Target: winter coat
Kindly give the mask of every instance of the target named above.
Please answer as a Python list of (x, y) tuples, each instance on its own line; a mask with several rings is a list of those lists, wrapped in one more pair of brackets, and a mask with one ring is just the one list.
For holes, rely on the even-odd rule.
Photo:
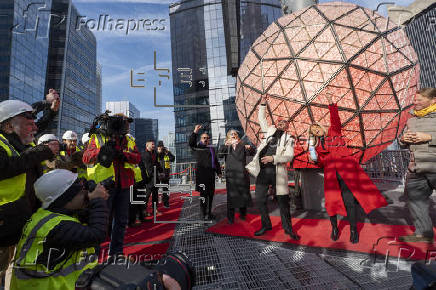
[[(206, 146), (201, 143), (197, 143), (197, 138), (198, 134), (192, 133), (189, 139), (189, 145), (193, 151), (197, 163), (196, 166), (196, 190), (200, 192), (200, 185), (203, 184), (210, 189), (215, 189), (215, 174), (220, 175), (222, 170), (218, 161), (218, 156), (215, 152), (214, 148), (210, 146)], [(212, 159), (211, 150), (213, 150), (215, 154), (214, 163), (214, 169), (212, 163)]]
[[(436, 173), (436, 112), (432, 112), (423, 117), (413, 117), (408, 120), (405, 130), (409, 130), (412, 132), (420, 132), (432, 135), (432, 141), (421, 144), (403, 144), (400, 142), (402, 148), (408, 148), (414, 157), (411, 161), (412, 162), (414, 158), (414, 167), (416, 173)], [(409, 166), (410, 169), (413, 166)]]
[(245, 149), (245, 142), (239, 142), (236, 146), (234, 151), (233, 146), (229, 145), (230, 146), (223, 145), (220, 147), (218, 152), (219, 156), (225, 158), (225, 172), (227, 195), (227, 203), (229, 208), (238, 208), (249, 207), (251, 203), (250, 184), (249, 174), (245, 168), (246, 162), (246, 157), (249, 156), (254, 155), (255, 148)]
[[(50, 265), (55, 266), (60, 261), (64, 261), (71, 253), (81, 249), (85, 249), (91, 247), (98, 247), (105, 239), (107, 230), (108, 216), (108, 211), (106, 201), (100, 197), (89, 201), (89, 208), (79, 213), (85, 213), (84, 218), (79, 218), (83, 224), (71, 221), (62, 221), (51, 230), (44, 241), (43, 247), (44, 251), (37, 256), (37, 264)], [(63, 208), (61, 209), (49, 209), (54, 213), (58, 213), (73, 216), (80, 212)], [(58, 250), (50, 251), (51, 248)]]
[[(293, 153), (294, 138), (286, 132), (281, 137), (277, 145), (276, 155), (273, 155), (273, 164), (276, 165), (276, 195), (288, 195), (289, 193), (287, 164), (293, 159), (294, 151)], [(259, 155), (262, 150), (267, 144), (270, 138), (273, 136), (277, 129), (273, 126), (268, 126), (265, 116), (266, 105), (260, 105), (258, 118), (261, 129), (264, 133), (264, 137), (261, 143), (257, 148), (257, 152), (253, 159), (246, 167), (249, 173), (256, 177), (257, 177), (260, 171), (260, 164)]]
[(338, 214), (343, 216), (347, 215), (342, 197), (339, 183), (336, 174), (338, 173), (359, 203), (367, 214), (373, 210), (387, 205), (386, 201), (372, 181), (361, 167), (356, 158), (352, 156), (352, 151), (346, 145), (341, 132), (341, 123), (336, 105), (329, 105), (330, 117), (330, 126), (327, 136), (319, 141), (316, 148), (319, 163), (324, 169), (324, 182), (325, 206), (328, 214), (331, 216)]
[[(49, 147), (45, 145), (32, 146), (23, 144), (16, 133), (8, 134), (0, 131), (20, 155), (9, 157), (4, 149), (0, 146), (0, 180), (7, 179), (26, 172), (26, 180), (25, 195), (16, 201), (0, 206), (0, 247), (15, 245), (19, 241), (23, 227), (27, 221), (31, 216), (41, 205), (40, 201), (36, 198), (33, 185), (37, 179), (43, 174), (42, 162), (46, 160), (50, 160), (55, 157)], [(36, 135), (40, 135), (52, 121), (57, 113), (50, 109), (50, 105), (46, 102), (41, 101), (32, 105), (34, 114), (43, 111), (43, 116), (39, 119), (35, 123), (38, 128)]]
[[(142, 159), (138, 166), (142, 169), (141, 170), (142, 178), (148, 189), (154, 188), (155, 182), (159, 184), (158, 174), (163, 171), (160, 164), (158, 160), (157, 153), (154, 149), (151, 153), (151, 151), (146, 150), (141, 154)], [(155, 175), (154, 174), (155, 172), (154, 167), (156, 167), (156, 181), (155, 179)]]

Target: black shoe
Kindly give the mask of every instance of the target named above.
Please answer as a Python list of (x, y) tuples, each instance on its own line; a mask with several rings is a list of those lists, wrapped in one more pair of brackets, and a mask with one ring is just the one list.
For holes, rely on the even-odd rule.
[(357, 229), (351, 229), (350, 232), (350, 242), (354, 244), (359, 242), (359, 235)]
[(239, 217), (243, 220), (246, 220), (246, 215), (242, 215)]
[(339, 231), (337, 227), (332, 227), (331, 234), (331, 240), (335, 241), (338, 240), (339, 236)]
[(266, 231), (271, 230), (272, 230), (272, 227), (266, 227), (268, 228), (263, 227), (262, 228), (254, 233), (255, 236), (259, 236), (264, 235)]
[(169, 202), (165, 202), (164, 204), (164, 208), (170, 208)]
[(208, 213), (208, 219), (210, 220), (214, 220), (215, 218), (215, 216), (214, 215), (210, 213), (209, 215)]
[(285, 233), (289, 235), (292, 239), (297, 240), (297, 241), (301, 239), (300, 238), (295, 232), (292, 231), (294, 230), (285, 230)]

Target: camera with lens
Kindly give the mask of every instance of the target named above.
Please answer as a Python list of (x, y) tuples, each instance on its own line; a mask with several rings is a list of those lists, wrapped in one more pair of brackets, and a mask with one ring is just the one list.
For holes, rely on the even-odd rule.
[(67, 145), (64, 143), (60, 143), (59, 146), (59, 151), (66, 151), (67, 149)]
[(122, 115), (123, 114), (110, 116), (111, 111), (106, 110), (106, 112), (98, 116), (94, 119), (93, 124), (90, 130), (90, 134), (100, 134), (106, 136), (125, 136), (129, 131), (129, 123), (133, 122), (133, 119)]
[[(110, 177), (100, 182), (109, 193), (111, 189), (115, 188), (115, 183), (113, 179), (113, 176)], [(85, 184), (85, 188), (90, 192), (93, 192), (95, 189), (97, 185), (94, 180), (87, 180)]]
[(130, 264), (129, 267), (116, 263), (116, 258), (111, 262), (101, 264), (92, 269), (87, 269), (81, 274), (76, 282), (76, 290), (101, 289), (105, 290), (120, 289), (133, 289), (137, 290), (144, 289), (151, 289), (162, 290), (166, 289), (163, 275), (167, 275), (176, 281), (180, 285), (180, 289), (185, 290), (191, 289), (195, 284), (195, 274), (193, 264), (184, 253), (180, 252), (169, 253), (163, 258), (157, 261), (137, 263)]

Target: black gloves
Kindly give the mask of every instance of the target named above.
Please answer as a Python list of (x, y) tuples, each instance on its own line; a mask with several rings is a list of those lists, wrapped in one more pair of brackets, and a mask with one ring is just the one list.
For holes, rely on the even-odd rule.
[(118, 150), (115, 148), (116, 144), (114, 141), (109, 141), (103, 145), (100, 149), (100, 152), (97, 158), (97, 161), (103, 166), (107, 168), (109, 168), (114, 160), (116, 160), (120, 162), (127, 162), (127, 158), (123, 153), (122, 151)]
[(106, 142), (100, 149), (100, 151), (97, 157), (97, 161), (103, 166), (107, 168), (109, 168), (111, 165), (117, 153), (117, 150), (116, 150), (114, 145), (110, 142)]
[(113, 158), (121, 162), (127, 162), (127, 158), (123, 153), (122, 151), (116, 151), (115, 158)]

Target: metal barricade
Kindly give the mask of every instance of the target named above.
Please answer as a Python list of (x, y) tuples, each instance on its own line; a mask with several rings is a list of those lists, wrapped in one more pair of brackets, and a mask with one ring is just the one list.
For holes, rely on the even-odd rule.
[[(196, 172), (196, 162), (188, 162), (184, 163), (172, 163), (171, 166), (171, 170), (170, 183), (177, 184), (182, 184), (184, 181), (193, 183), (195, 182)], [(220, 165), (222, 169), (224, 168), (223, 163), (224, 165), (224, 161), (219, 161)], [(223, 176), (223, 181), (224, 179), (224, 170), (222, 170)]]
[(407, 170), (410, 158), (409, 150), (386, 150), (375, 156), (366, 163), (363, 167), (366, 172), (373, 181), (378, 182), (397, 182), (402, 183)]

